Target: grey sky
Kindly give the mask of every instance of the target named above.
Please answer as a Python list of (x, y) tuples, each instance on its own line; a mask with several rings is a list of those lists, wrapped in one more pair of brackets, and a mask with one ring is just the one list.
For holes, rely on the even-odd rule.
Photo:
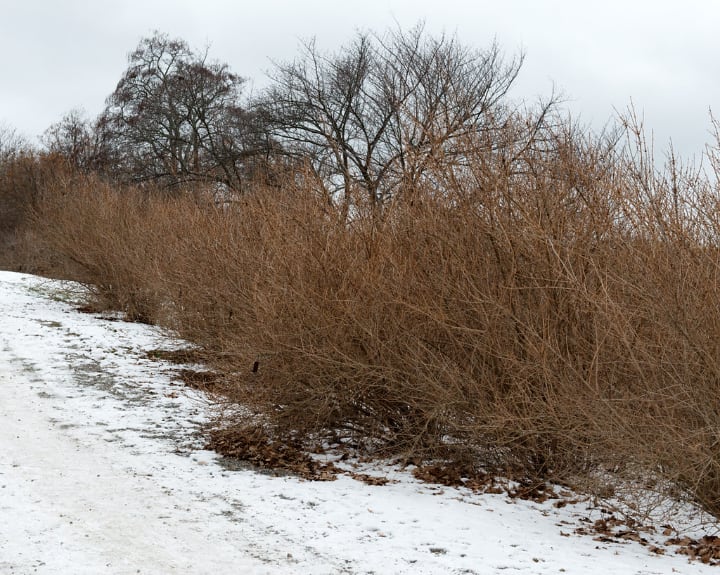
[(320, 47), (332, 50), (350, 39), (357, 28), (380, 31), (398, 24), (407, 29), (424, 19), (428, 31), (454, 33), (464, 43), (482, 48), (496, 38), (509, 57), (522, 49), (527, 57), (513, 95), (530, 100), (550, 94), (554, 86), (568, 99), (566, 106), (582, 120), (599, 128), (618, 110), (625, 110), (632, 101), (653, 133), (657, 148), (664, 148), (670, 139), (684, 156), (699, 152), (710, 139), (709, 108), (720, 114), (720, 3), (713, 0), (585, 0), (359, 0), (355, 2), (328, 0), (4, 0), (0, 16), (0, 121), (34, 138), (72, 108), (82, 107), (91, 115), (99, 113), (127, 65), (127, 54), (154, 29), (182, 38), (198, 49), (210, 44), (210, 56), (229, 64), (233, 71), (261, 85), (272, 61), (293, 59), (299, 40), (315, 36)]

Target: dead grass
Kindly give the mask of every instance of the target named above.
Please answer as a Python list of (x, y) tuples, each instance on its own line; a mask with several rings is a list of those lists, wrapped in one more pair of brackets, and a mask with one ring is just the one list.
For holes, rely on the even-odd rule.
[(631, 463), (686, 489), (711, 512), (720, 513), (720, 307), (717, 290), (720, 268), (720, 198), (715, 183), (675, 164), (657, 173), (639, 132), (624, 153), (563, 127), (528, 145), (481, 152), (464, 166), (435, 171), (381, 213), (359, 204), (348, 221), (307, 178), (290, 179), (280, 192), (257, 186), (233, 204), (219, 208), (192, 197), (168, 198), (142, 190), (118, 190), (91, 177), (58, 184), (38, 207), (34, 229), (46, 247), (72, 262), (73, 275), (92, 286), (98, 303), (172, 329), (201, 348), (212, 368), (224, 374), (229, 398), (260, 411), (280, 442), (343, 436), (378, 454), (393, 454), (415, 461), (449, 460), (464, 468), (542, 479), (577, 480), (597, 468), (619, 470)]

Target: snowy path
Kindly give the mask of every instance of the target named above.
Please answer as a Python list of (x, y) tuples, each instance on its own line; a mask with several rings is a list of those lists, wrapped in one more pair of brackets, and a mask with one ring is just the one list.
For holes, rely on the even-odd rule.
[(71, 304), (61, 301), (59, 284), (0, 271), (0, 575), (150, 574), (231, 575), (247, 573), (288, 574), (401, 574), (596, 573), (600, 570), (620, 574), (716, 573), (715, 569), (672, 555), (660, 557), (635, 544), (599, 544), (588, 537), (564, 536), (561, 531), (571, 532), (579, 510), (525, 502), (510, 502), (503, 495), (479, 495), (420, 484), (402, 471), (387, 471), (399, 482), (381, 487), (369, 486), (344, 477), (329, 483), (312, 483), (289, 477), (274, 477), (247, 469), (230, 469), (213, 454), (199, 448), (198, 428), (211, 411), (203, 396), (172, 381), (172, 367), (144, 359), (144, 351), (174, 344), (147, 326), (109, 321), (76, 312)]

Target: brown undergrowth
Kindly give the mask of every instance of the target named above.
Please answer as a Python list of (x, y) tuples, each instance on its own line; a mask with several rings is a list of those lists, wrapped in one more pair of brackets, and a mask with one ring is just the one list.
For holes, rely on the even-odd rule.
[(567, 128), (515, 148), (481, 148), (461, 166), (432, 170), (381, 207), (357, 199), (350, 210), (333, 203), (312, 177), (295, 174), (278, 190), (256, 185), (232, 202), (217, 206), (197, 193), (171, 197), (145, 189), (117, 189), (91, 176), (51, 185), (36, 213), (34, 231), (44, 247), (65, 258), (77, 278), (91, 286), (98, 306), (124, 310), (130, 317), (163, 325), (197, 346), (212, 369), (222, 374), (227, 397), (263, 415), (272, 441), (284, 445), (324, 436), (340, 436), (377, 455), (466, 466), (517, 477), (574, 481), (598, 470), (645, 469), (686, 490), (709, 511), (720, 512), (720, 298), (720, 197), (715, 181), (671, 162), (665, 171), (657, 171), (638, 131), (636, 143), (622, 149)]

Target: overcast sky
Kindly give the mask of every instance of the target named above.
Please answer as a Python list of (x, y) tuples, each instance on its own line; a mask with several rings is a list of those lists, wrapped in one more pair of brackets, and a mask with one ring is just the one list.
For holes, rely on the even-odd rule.
[(644, 117), (646, 127), (653, 132), (656, 148), (665, 148), (669, 139), (685, 157), (701, 151), (710, 138), (709, 108), (720, 116), (720, 3), (715, 0), (355, 0), (112, 0), (2, 0), (0, 15), (0, 123), (13, 127), (29, 137), (37, 136), (72, 108), (84, 108), (91, 116), (99, 113), (127, 65), (127, 54), (155, 29), (186, 40), (197, 50), (209, 44), (211, 57), (229, 64), (232, 70), (262, 86), (273, 61), (292, 60), (300, 40), (316, 36), (319, 47), (331, 50), (350, 40), (357, 29), (380, 31), (398, 25), (408, 29), (423, 19), (429, 32), (455, 34), (462, 43), (482, 48), (496, 38), (509, 57), (523, 49), (527, 56), (514, 95), (531, 101), (551, 93), (554, 87), (567, 97), (566, 106), (583, 121), (599, 128), (631, 103)]

